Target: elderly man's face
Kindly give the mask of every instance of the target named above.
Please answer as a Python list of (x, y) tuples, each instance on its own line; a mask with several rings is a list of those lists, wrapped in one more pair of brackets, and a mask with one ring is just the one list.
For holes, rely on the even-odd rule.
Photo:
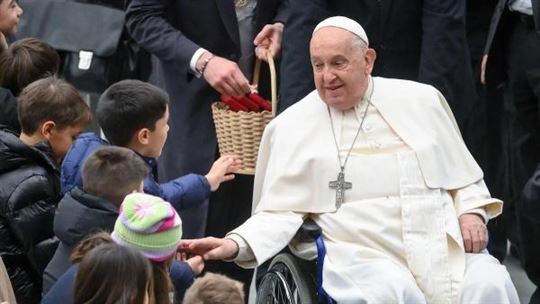
[(368, 77), (371, 72), (375, 58), (375, 51), (371, 49), (365, 49), (354, 43), (355, 38), (352, 33), (342, 29), (334, 27), (326, 27), (317, 31), (313, 36), (310, 45), (311, 60), (314, 73), (314, 81), (318, 92), (323, 101), (333, 108), (344, 110), (354, 107), (360, 100), (363, 96), (368, 86)]

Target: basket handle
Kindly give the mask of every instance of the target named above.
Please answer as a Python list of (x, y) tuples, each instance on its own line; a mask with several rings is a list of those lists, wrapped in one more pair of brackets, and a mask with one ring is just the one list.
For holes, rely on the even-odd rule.
[[(272, 56), (270, 52), (266, 52), (270, 71), (271, 91), (272, 116), (274, 118), (276, 114), (277, 104), (277, 78), (275, 64)], [(253, 79), (252, 84), (254, 87), (258, 87), (260, 72), (262, 59), (257, 58), (255, 64), (253, 75)]]

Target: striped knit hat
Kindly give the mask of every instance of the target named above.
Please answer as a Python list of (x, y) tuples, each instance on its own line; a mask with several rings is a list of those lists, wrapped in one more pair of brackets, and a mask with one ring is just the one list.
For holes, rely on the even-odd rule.
[(173, 255), (176, 251), (182, 235), (181, 220), (174, 208), (167, 202), (158, 197), (142, 193), (133, 193), (126, 196), (120, 208), (120, 213), (115, 225), (114, 230), (111, 234), (114, 241), (118, 244), (139, 250), (144, 256), (153, 261), (160, 262), (164, 261)]

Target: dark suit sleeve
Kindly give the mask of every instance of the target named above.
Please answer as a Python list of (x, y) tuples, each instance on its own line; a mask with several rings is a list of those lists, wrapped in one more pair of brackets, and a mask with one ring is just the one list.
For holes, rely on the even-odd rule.
[(166, 63), (177, 67), (179, 71), (185, 72), (189, 72), (189, 63), (193, 55), (199, 46), (188, 38), (180, 31), (172, 26), (167, 18), (167, 12), (170, 8), (170, 0), (132, 0), (126, 12), (126, 25), (129, 33), (137, 43), (149, 52), (153, 54)]
[(540, 0), (532, 0), (533, 17), (534, 19), (535, 25), (535, 29), (537, 33), (540, 33)]
[(418, 77), (419, 81), (433, 85), (442, 92), (449, 103), (456, 117), (458, 124), (462, 127), (475, 100), (476, 96), (465, 29), (465, 16), (466, 0), (430, 0), (423, 3), (421, 58)]
[(504, 10), (506, 6), (506, 2), (509, 0), (499, 0), (494, 10), (492, 18), (490, 22), (490, 27), (489, 29), (485, 47), (483, 52), (485, 55), (489, 54), (494, 41), (494, 40), (500, 20)]
[(288, 20), (290, 13), (290, 1), (288, 0), (280, 0), (279, 3), (278, 7), (276, 11), (276, 15), (273, 20), (275, 22), (280, 22), (284, 24), (286, 24)]
[(287, 22), (285, 25), (282, 46), (282, 60), (280, 72), (280, 94), (278, 108), (278, 112), (281, 112), (305, 96), (314, 89), (313, 76), (309, 54), (309, 43), (312, 32), (316, 25), (328, 15), (326, 4), (326, 0), (295, 0), (290, 2), (290, 14)]

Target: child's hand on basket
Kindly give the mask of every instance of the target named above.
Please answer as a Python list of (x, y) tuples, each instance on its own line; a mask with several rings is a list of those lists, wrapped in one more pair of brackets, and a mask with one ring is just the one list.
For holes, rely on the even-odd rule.
[(239, 170), (242, 166), (242, 162), (238, 156), (234, 155), (224, 155), (215, 161), (207, 175), (205, 176), (209, 183), (212, 191), (216, 191), (221, 183), (227, 181), (234, 179), (235, 175), (233, 173)]

